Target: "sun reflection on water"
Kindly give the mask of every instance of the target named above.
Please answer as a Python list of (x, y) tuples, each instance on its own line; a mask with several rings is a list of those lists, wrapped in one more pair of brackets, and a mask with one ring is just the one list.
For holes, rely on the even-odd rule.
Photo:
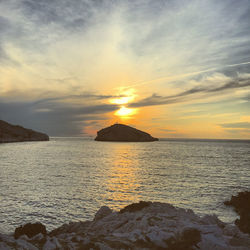
[(136, 156), (136, 152), (134, 149), (133, 144), (127, 143), (120, 143), (115, 145), (115, 147), (112, 147), (114, 158), (113, 164), (110, 166), (110, 170), (108, 172), (106, 183), (106, 188), (108, 197), (108, 200), (111, 200), (117, 204), (120, 204), (124, 202), (135, 202), (139, 200), (141, 196), (139, 191), (140, 185), (138, 182), (139, 175), (138, 161)]

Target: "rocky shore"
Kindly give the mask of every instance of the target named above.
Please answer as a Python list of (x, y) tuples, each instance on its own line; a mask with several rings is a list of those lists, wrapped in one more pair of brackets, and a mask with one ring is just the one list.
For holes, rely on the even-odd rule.
[(25, 128), (24, 128), (21, 126), (17, 125), (13, 125), (1, 120), (0, 121), (0, 143), (20, 142), (29, 141), (47, 141), (49, 140), (49, 136), (43, 133), (37, 132), (33, 130)]
[(235, 224), (237, 225), (242, 232), (250, 234), (250, 191), (245, 191), (237, 194), (236, 196), (232, 196), (230, 200), (231, 201), (225, 201), (224, 204), (229, 206), (233, 206), (236, 212), (239, 214), (240, 218), (235, 220)]
[(140, 249), (158, 249), (181, 250), (202, 249), (206, 250), (213, 249), (221, 249), (229, 250), (238, 249), (245, 250), (250, 249), (250, 239), (248, 234), (243, 233), (234, 225), (224, 223), (218, 219), (215, 215), (198, 216), (193, 211), (175, 207), (167, 203), (151, 202), (141, 202), (132, 204), (119, 211), (113, 211), (109, 208), (105, 206), (100, 208), (92, 221), (76, 222), (65, 224), (51, 232), (47, 232), (45, 226), (39, 223), (25, 225), (17, 228), (13, 234), (9, 235), (0, 234), (0, 249), (28, 249), (32, 250), (41, 249), (47, 250), (54, 249)]

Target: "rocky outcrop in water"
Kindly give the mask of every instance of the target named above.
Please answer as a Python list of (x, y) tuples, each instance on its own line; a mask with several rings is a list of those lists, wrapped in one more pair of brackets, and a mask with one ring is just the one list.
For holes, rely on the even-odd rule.
[(207, 215), (203, 217), (196, 215), (193, 211), (175, 207), (169, 204), (156, 202), (140, 202), (126, 207), (118, 212), (113, 211), (107, 207), (103, 207), (97, 212), (93, 221), (77, 222), (66, 224), (52, 231), (46, 235), (40, 233), (32, 237), (23, 235), (16, 239), (11, 235), (0, 235), (0, 249), (41, 249), (45, 250), (52, 249), (125, 249), (153, 249), (186, 250), (196, 249), (205, 250), (213, 249), (226, 250), (246, 250), (250, 249), (250, 240), (248, 235), (241, 232), (236, 226), (224, 223), (218, 219), (215, 215)]
[(16, 142), (33, 141), (47, 141), (49, 140), (49, 136), (43, 133), (37, 132), (30, 129), (27, 129), (17, 125), (12, 125), (4, 121), (0, 120), (0, 143)]
[(121, 124), (115, 124), (111, 126), (103, 129), (97, 132), (97, 137), (94, 139), (97, 141), (106, 141), (135, 142), (147, 142), (158, 141), (158, 138), (155, 138), (151, 136), (151, 135), (147, 133), (129, 126)]
[(250, 191), (246, 191), (244, 192), (239, 192), (236, 196), (232, 196), (230, 201), (225, 201), (224, 204), (226, 205), (233, 206), (236, 212), (240, 215), (240, 219), (237, 219), (236, 218), (235, 223), (239, 228), (242, 232), (250, 234)]

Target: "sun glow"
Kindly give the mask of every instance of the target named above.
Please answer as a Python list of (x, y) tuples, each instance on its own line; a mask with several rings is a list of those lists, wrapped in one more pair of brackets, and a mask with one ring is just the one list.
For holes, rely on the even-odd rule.
[(120, 97), (111, 99), (110, 102), (110, 103), (115, 104), (121, 105), (126, 104), (132, 101), (133, 101), (136, 96), (135, 91), (135, 89), (129, 89), (125, 91), (122, 88), (119, 92)]
[(117, 104), (121, 105), (122, 104), (126, 104), (133, 100), (133, 96), (126, 96), (128, 97), (123, 97), (112, 99), (109, 101), (113, 104)]
[(119, 88), (118, 96), (117, 98), (113, 98), (109, 100), (110, 103), (119, 105), (121, 107), (113, 114), (123, 119), (126, 119), (130, 118), (137, 113), (137, 109), (127, 108), (126, 105), (127, 104), (133, 101), (137, 95), (135, 93), (135, 89), (130, 88), (130, 89)]
[(127, 108), (123, 106), (119, 109), (119, 110), (115, 112), (116, 117), (117, 116), (124, 117), (128, 117), (134, 115), (136, 113), (136, 109)]

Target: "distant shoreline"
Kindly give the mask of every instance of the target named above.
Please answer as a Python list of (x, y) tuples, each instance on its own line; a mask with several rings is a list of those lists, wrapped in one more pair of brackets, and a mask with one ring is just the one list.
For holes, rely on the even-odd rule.
[(202, 138), (159, 138), (160, 141), (198, 141), (211, 142), (209, 141), (214, 142), (212, 141), (217, 142), (221, 141), (224, 142), (250, 142), (250, 139), (218, 139)]
[[(159, 141), (203, 141), (207, 142), (212, 141), (210, 142), (214, 141), (217, 142), (221, 141), (230, 142), (250, 142), (250, 139), (223, 139), (205, 138), (160, 138), (159, 136)], [(56, 138), (68, 138), (85, 139), (94, 140), (94, 136), (50, 136), (51, 139)]]

